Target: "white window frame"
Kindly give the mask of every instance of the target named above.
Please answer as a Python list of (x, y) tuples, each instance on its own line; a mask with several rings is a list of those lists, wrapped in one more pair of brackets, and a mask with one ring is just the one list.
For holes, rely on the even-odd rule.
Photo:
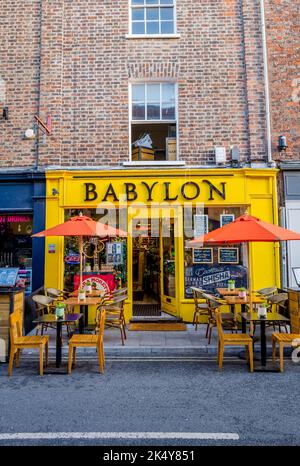
[[(160, 78), (155, 80), (154, 79), (148, 80), (132, 80), (129, 84), (128, 92), (129, 100), (129, 164), (140, 165), (169, 165), (184, 164), (184, 162), (179, 161), (179, 130), (178, 107), (178, 84), (176, 80), (172, 79), (166, 79)], [(167, 160), (161, 161), (132, 161), (132, 124), (142, 124), (146, 125), (157, 124), (176, 124), (176, 161), (171, 161)], [(175, 98), (175, 119), (165, 120), (161, 119), (157, 120), (132, 120), (132, 86), (136, 84), (169, 84), (167, 83), (174, 84)], [(145, 96), (145, 107), (147, 106), (146, 95)], [(161, 115), (162, 108), (159, 115)], [(162, 103), (162, 101), (160, 95), (160, 99)]]
[[(173, 5), (150, 5), (152, 4), (146, 5), (133, 5), (131, 0), (129, 0), (129, 34), (126, 35), (127, 38), (179, 38), (181, 34), (177, 34), (177, 10), (176, 6), (177, 0), (173, 0)], [(169, 34), (162, 33), (154, 34), (148, 34), (145, 29), (145, 34), (132, 34), (132, 9), (141, 8), (168, 8), (172, 7), (174, 11), (174, 17), (173, 15), (174, 23), (174, 32)], [(158, 20), (160, 29), (161, 29), (161, 19)], [(146, 27), (146, 17), (144, 21)]]

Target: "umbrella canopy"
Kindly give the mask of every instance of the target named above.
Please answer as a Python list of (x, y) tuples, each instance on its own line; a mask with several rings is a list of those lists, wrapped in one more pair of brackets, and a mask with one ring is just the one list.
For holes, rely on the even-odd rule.
[(114, 237), (120, 236), (124, 237), (128, 234), (121, 230), (102, 223), (94, 221), (90, 217), (79, 215), (72, 218), (63, 223), (43, 231), (31, 236), (36, 237), (61, 236), (79, 236), (80, 268), (80, 288), (82, 288), (83, 248), (83, 236), (94, 236), (105, 237), (109, 236)]
[(101, 237), (112, 236), (127, 236), (127, 233), (117, 228), (112, 227), (108, 225), (93, 220), (89, 217), (85, 216), (75, 216), (63, 223), (33, 235), (33, 237), (60, 236), (97, 236)]
[(263, 221), (258, 218), (246, 214), (239, 217), (234, 221), (205, 235), (188, 242), (188, 246), (195, 247), (205, 243), (230, 244), (246, 242), (274, 242), (292, 240), (300, 240), (300, 234)]

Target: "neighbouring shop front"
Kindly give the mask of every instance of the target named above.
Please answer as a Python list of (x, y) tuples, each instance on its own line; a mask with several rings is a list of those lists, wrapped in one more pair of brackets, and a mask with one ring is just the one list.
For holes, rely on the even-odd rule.
[[(147, 304), (153, 312), (161, 310), (170, 315), (179, 317), (186, 321), (192, 321), (194, 309), (191, 287), (195, 286), (213, 291), (218, 287), (227, 286), (230, 279), (234, 279), (238, 287), (247, 287), (248, 258), (245, 247), (239, 244), (228, 247), (212, 247), (204, 244), (201, 248), (192, 249), (187, 246), (189, 240), (233, 220), (246, 211), (269, 222), (277, 223), (276, 170), (272, 169), (198, 169), (172, 169), (168, 170), (60, 171), (47, 171), (47, 191), (46, 228), (52, 227), (81, 212), (98, 220), (115, 226), (128, 233), (127, 238), (87, 238), (84, 242), (84, 279), (91, 281), (94, 287), (111, 288), (118, 285), (128, 287), (128, 301), (126, 305), (126, 316), (129, 320), (134, 313)], [(75, 238), (57, 238), (46, 238), (45, 253), (45, 280), (47, 286), (70, 289), (77, 288), (79, 267), (78, 242)], [(252, 245), (253, 288), (257, 289), (265, 286), (280, 285), (279, 250), (276, 244), (258, 243)]]
[(34, 290), (44, 285), (44, 242), (35, 240), (31, 237), (33, 233), (44, 229), (45, 225), (45, 174), (34, 172), (10, 173), (4, 172), (0, 174), (0, 268), (5, 268), (18, 269), (17, 282), (18, 285), (25, 288), (25, 294), (29, 294)]

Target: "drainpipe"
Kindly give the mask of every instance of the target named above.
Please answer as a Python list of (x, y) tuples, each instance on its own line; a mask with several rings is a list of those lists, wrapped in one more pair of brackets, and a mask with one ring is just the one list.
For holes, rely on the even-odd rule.
[(264, 0), (260, 0), (261, 18), (262, 39), (263, 51), (264, 78), (265, 90), (266, 129), (267, 133), (267, 162), (268, 166), (272, 167), (276, 166), (275, 162), (272, 158), (272, 150), (271, 127), (270, 102), (269, 81), (268, 62), (267, 43), (266, 34), (265, 11), (265, 4)]

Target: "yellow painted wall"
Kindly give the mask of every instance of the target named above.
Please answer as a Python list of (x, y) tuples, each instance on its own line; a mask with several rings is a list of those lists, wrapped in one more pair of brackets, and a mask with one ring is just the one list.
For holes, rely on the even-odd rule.
[[(191, 198), (195, 192), (195, 187), (186, 183), (194, 182), (200, 186), (200, 194), (194, 202), (203, 202), (205, 206), (227, 207), (240, 206), (246, 206), (249, 213), (269, 222), (277, 223), (276, 170), (272, 169), (237, 169), (199, 170), (172, 169), (168, 170), (144, 170), (80, 171), (48, 171), (46, 175), (47, 179), (46, 229), (64, 221), (64, 209), (77, 208), (88, 208), (95, 209), (103, 199), (110, 183), (120, 202), (124, 202), (125, 190), (125, 183), (134, 183), (138, 194), (137, 201), (149, 205), (147, 200), (148, 192), (142, 182), (147, 182), (150, 187), (157, 182), (153, 189), (153, 202), (156, 206), (153, 211), (153, 215), (165, 215), (158, 210), (157, 205), (164, 201), (165, 191), (164, 183), (169, 182), (170, 197), (179, 196), (173, 203), (176, 208), (176, 212), (179, 231), (183, 229), (182, 206), (185, 200), (180, 189), (185, 184), (185, 194)], [(254, 289), (274, 285), (280, 286), (279, 251), (278, 245), (258, 243), (251, 245), (252, 257), (252, 281)], [(45, 271), (45, 286), (63, 288), (63, 238), (46, 238)], [(193, 302), (184, 298), (184, 245), (182, 234), (176, 240), (177, 247), (176, 256), (176, 313), (186, 321), (192, 321), (194, 309)], [(128, 291), (130, 299), (126, 306), (126, 316), (128, 321), (131, 315), (132, 277), (132, 238), (128, 236)], [(226, 186), (226, 199), (224, 200), (214, 192), (214, 200), (209, 200), (210, 194), (209, 185), (203, 180), (208, 180), (221, 190), (224, 182)], [(98, 199), (91, 202), (85, 202), (85, 183), (95, 183)], [(135, 208), (131, 206), (128, 210), (128, 230), (131, 231), (131, 217), (134, 213)], [(49, 244), (55, 244), (57, 250), (54, 254), (48, 252)], [(147, 208), (141, 206), (139, 214), (141, 216)], [(109, 196), (108, 201), (118, 204)]]

